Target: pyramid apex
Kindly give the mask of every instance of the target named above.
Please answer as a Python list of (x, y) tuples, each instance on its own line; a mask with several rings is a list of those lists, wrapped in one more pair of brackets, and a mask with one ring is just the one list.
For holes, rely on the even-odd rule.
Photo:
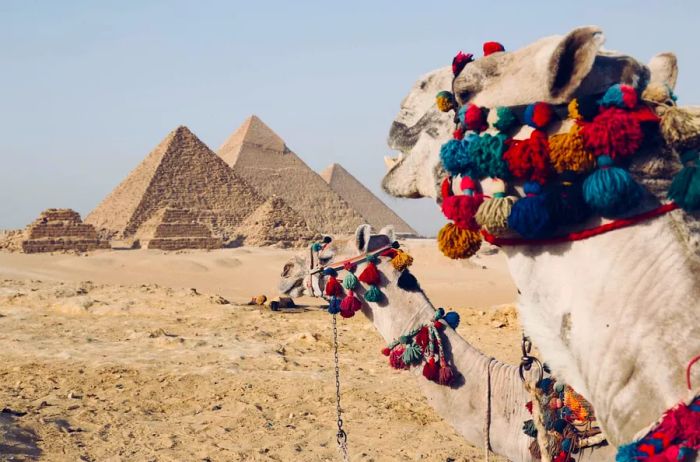
[(280, 137), (266, 124), (256, 114), (250, 114), (245, 120), (224, 143), (218, 151), (219, 155), (232, 167), (234, 166), (242, 149), (246, 147), (256, 148), (264, 151), (283, 152), (287, 149), (283, 139)]

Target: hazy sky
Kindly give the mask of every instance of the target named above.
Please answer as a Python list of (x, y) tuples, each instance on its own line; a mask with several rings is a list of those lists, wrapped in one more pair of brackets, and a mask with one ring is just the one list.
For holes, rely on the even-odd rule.
[(170, 130), (184, 123), (214, 151), (251, 112), (263, 118), (315, 171), (338, 161), (423, 233), (433, 233), (445, 222), (430, 201), (395, 200), (381, 193), (379, 183), (384, 172), (383, 155), (390, 154), (385, 139), (401, 100), (419, 75), (449, 63), (457, 50), (480, 53), (482, 42), (496, 39), (512, 50), (545, 35), (564, 33), (578, 25), (597, 24), (605, 30), (607, 47), (631, 54), (644, 62), (658, 52), (672, 50), (678, 55), (681, 70), (677, 90), (682, 104), (700, 103), (700, 62), (697, 41), (700, 1), (512, 1), (484, 2), (386, 1), (316, 2), (294, 1), (60, 1), (0, 0), (0, 228), (23, 227), (47, 207), (71, 207), (85, 215), (114, 188)]

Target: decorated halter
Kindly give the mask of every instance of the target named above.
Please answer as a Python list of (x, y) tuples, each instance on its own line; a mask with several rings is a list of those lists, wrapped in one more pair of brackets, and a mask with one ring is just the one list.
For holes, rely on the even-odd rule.
[[(490, 127), (487, 121), (489, 109), (468, 103), (460, 106), (450, 91), (440, 91), (436, 98), (437, 107), (444, 112), (455, 111), (455, 129), (453, 138), (441, 146), (440, 159), (449, 175), (442, 184), (442, 210), (449, 222), (438, 233), (438, 247), (448, 258), (469, 258), (477, 252), (483, 239), (495, 245), (552, 244), (583, 239), (638, 223), (679, 208), (691, 211), (700, 209), (700, 169), (698, 158), (700, 131), (692, 121), (692, 116), (675, 104), (676, 97), (666, 85), (651, 83), (641, 89), (617, 83), (602, 94), (577, 98), (564, 105), (557, 106), (542, 102), (522, 106), (494, 108), (496, 119)], [(657, 142), (659, 137), (679, 155), (684, 167), (674, 178), (668, 193), (670, 202), (637, 215), (625, 217), (641, 203), (645, 193), (626, 168), (640, 150)], [(473, 55), (460, 52), (453, 60), (452, 68), (455, 79), (473, 60)], [(577, 232), (564, 231), (582, 224), (594, 215), (613, 220), (598, 227)], [(567, 120), (571, 126), (568, 132), (548, 135), (546, 130), (556, 120)], [(533, 129), (528, 139), (514, 139), (511, 134), (525, 124)], [(505, 50), (493, 41), (484, 45), (484, 55)], [(511, 181), (524, 184), (522, 198), (507, 184)], [(488, 195), (481, 191), (481, 182), (485, 180), (492, 185)], [(452, 193), (458, 183), (461, 193)], [(491, 127), (496, 133), (485, 133)]]

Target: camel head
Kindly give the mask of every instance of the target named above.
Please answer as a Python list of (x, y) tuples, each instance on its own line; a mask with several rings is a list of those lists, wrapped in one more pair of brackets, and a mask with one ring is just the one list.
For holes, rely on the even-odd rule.
[[(393, 226), (387, 226), (374, 235), (370, 225), (361, 225), (356, 230), (354, 239), (332, 239), (317, 252), (309, 250), (300, 255), (296, 255), (286, 262), (281, 273), (279, 288), (281, 294), (293, 297), (308, 296), (313, 296), (311, 271), (317, 267), (344, 261), (365, 253), (375, 251), (380, 248), (390, 245), (396, 240)], [(323, 275), (320, 275), (319, 287), (324, 287)]]
[[(656, 55), (646, 67), (630, 56), (603, 50), (604, 36), (598, 27), (580, 27), (563, 36), (546, 37), (516, 51), (496, 52), (475, 60), (467, 65), (454, 80), (450, 66), (438, 69), (419, 79), (402, 102), (399, 114), (392, 125), (388, 140), (389, 147), (400, 152), (398, 159), (385, 159), (389, 169), (382, 182), (383, 189), (391, 196), (413, 198), (427, 197), (440, 198), (440, 181), (446, 174), (439, 160), (440, 146), (449, 139), (454, 128), (452, 113), (440, 113), (435, 104), (435, 95), (442, 90), (452, 90), (458, 104), (472, 103), (482, 107), (517, 106), (541, 101), (556, 104), (566, 103), (573, 98), (599, 94), (616, 82), (643, 88), (650, 82), (660, 82), (671, 88), (675, 87), (677, 72), (676, 57), (669, 52)], [(489, 122), (494, 121), (491, 113)]]

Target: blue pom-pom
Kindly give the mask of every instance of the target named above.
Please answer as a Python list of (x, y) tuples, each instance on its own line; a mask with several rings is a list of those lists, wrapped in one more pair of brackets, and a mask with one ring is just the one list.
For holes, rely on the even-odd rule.
[(594, 172), (584, 181), (583, 188), (584, 199), (594, 211), (605, 217), (613, 217), (629, 211), (638, 205), (643, 195), (642, 189), (627, 171), (619, 167), (614, 166), (612, 159), (608, 156), (598, 156), (598, 169)]
[(316, 242), (311, 245), (311, 250), (315, 252), (319, 252), (322, 248), (322, 244)]
[(443, 318), (448, 325), (453, 329), (457, 328), (460, 322), (460, 317), (458, 313), (456, 312), (450, 311), (445, 314)]
[(550, 212), (545, 196), (540, 195), (541, 191), (541, 186), (535, 182), (528, 182), (524, 184), (524, 189), (527, 196), (515, 202), (508, 218), (508, 226), (524, 237), (530, 239), (547, 237), (555, 230), (555, 224), (552, 215)]
[(572, 444), (572, 442), (570, 438), (567, 438), (563, 440), (561, 444), (561, 449), (565, 452), (567, 453), (571, 452)]
[(460, 175), (472, 168), (472, 164), (468, 150), (468, 138), (463, 140), (450, 140), (444, 144), (442, 146), (440, 150), (440, 158), (445, 169), (452, 175)]
[(333, 296), (335, 297), (331, 297), (327, 311), (331, 314), (336, 314), (340, 312), (341, 310), (341, 302), (340, 298)]
[(336, 270), (333, 268), (328, 267), (323, 270), (323, 274), (326, 276), (338, 277), (337, 276), (338, 274)]
[(603, 96), (598, 102), (602, 107), (615, 107), (625, 109), (632, 109), (637, 105), (638, 99), (636, 90), (631, 86), (627, 85), (615, 84), (609, 88)]
[(642, 454), (638, 451), (636, 443), (630, 443), (619, 447), (615, 460), (615, 462), (637, 462)]

